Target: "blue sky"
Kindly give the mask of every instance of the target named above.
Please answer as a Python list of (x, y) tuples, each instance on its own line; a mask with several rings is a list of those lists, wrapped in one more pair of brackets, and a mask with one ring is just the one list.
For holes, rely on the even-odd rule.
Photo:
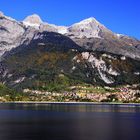
[(78, 22), (86, 18), (93, 17), (94, 17), (103, 24), (114, 32), (126, 34), (137, 38), (140, 39), (140, 0), (0, 0), (0, 11), (1, 11), (6, 15), (10, 16), (18, 20), (22, 20), (27, 16), (34, 13), (39, 14), (42, 19), (42, 20), (59, 25), (70, 25), (73, 23)]

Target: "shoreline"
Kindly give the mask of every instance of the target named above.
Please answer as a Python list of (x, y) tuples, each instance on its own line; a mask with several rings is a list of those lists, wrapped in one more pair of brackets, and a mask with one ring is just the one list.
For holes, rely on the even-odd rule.
[(115, 102), (117, 103), (109, 102), (111, 103), (107, 102), (36, 102), (32, 101), (34, 102), (30, 101), (28, 102), (20, 101), (17, 101), (13, 102), (0, 102), (0, 104), (76, 104), (74, 105), (78, 104), (76, 105), (80, 104), (78, 105), (82, 104), (95, 105), (139, 105), (140, 107), (140, 103), (119, 103)]

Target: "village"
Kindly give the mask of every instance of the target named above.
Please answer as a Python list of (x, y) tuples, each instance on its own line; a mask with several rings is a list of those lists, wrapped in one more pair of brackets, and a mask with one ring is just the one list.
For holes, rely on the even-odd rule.
[(42, 91), (36, 90), (24, 89), (23, 92), (30, 95), (30, 97), (29, 95), (31, 101), (42, 101), (61, 102), (110, 102), (129, 103), (140, 103), (140, 90), (138, 89), (138, 85), (135, 85), (131, 86), (127, 85), (119, 88), (103, 87), (105, 88), (99, 87), (93, 87), (79, 86), (75, 86), (71, 87), (70, 86), (71, 90), (70, 92), (64, 92), (60, 93), (54, 92)]

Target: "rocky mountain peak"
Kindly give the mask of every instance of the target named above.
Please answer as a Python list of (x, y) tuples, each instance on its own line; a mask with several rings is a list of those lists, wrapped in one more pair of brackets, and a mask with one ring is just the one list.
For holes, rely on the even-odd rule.
[(20, 43), (20, 38), (23, 34), (25, 31), (24, 26), (23, 28), (22, 24), (14, 19), (5, 15), (1, 12), (0, 13), (0, 61), (2, 56), (5, 52), (12, 50), (10, 49), (17, 47)]
[(24, 24), (28, 26), (40, 26), (41, 22), (42, 24), (43, 22), (40, 17), (40, 16), (36, 14), (32, 14), (34, 15), (27, 16), (23, 21)]
[(105, 28), (104, 26), (98, 22), (95, 18), (92, 17), (81, 21), (78, 23), (73, 24), (69, 29), (69, 31), (72, 35), (73, 34), (79, 38), (87, 37), (88, 38), (93, 38), (91, 37), (97, 38), (101, 38), (99, 34), (99, 33), (101, 29), (101, 28), (100, 27), (104, 27), (104, 28), (102, 28), (103, 30)]
[(83, 24), (87, 24), (85, 25), (90, 24), (100, 24), (94, 17), (90, 17), (90, 18), (85, 19), (81, 21), (78, 23), (75, 24), (81, 24), (79, 25)]

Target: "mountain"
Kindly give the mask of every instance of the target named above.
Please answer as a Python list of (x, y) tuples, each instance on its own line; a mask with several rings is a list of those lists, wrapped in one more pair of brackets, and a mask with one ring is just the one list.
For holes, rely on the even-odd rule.
[(20, 22), (8, 17), (1, 13), (0, 16), (0, 59), (1, 57), (0, 66), (0, 81), (5, 84), (12, 87), (19, 88), (33, 88), (42, 86), (47, 85), (51, 83), (64, 84), (69, 83), (69, 85), (74, 85), (80, 83), (89, 83), (95, 85), (105, 85), (114, 86), (124, 84), (129, 84), (140, 83), (140, 41), (134, 38), (129, 37), (124, 35), (114, 33), (96, 20), (95, 18), (89, 18), (84, 20), (69, 27), (59, 26), (45, 22), (43, 22), (39, 16), (35, 14), (27, 17), (25, 20)]
[(20, 38), (23, 34), (25, 31), (24, 27), (20, 23), (9, 17), (3, 15), (3, 13), (1, 13), (0, 16), (0, 55), (1, 57), (4, 53), (4, 52), (8, 51), (13, 48), (18, 47), (16, 46), (20, 45)]
[(44, 23), (43, 22), (39, 16), (35, 14), (30, 16), (29, 16), (24, 19), (23, 24), (28, 27), (29, 26), (31, 26), (37, 28), (42, 24), (40, 23)]
[(140, 44), (140, 41), (136, 39), (126, 36), (114, 33), (108, 29), (103, 25), (98, 22), (95, 18), (89, 18), (73, 25), (69, 28), (69, 31), (67, 35), (73, 39), (78, 45), (82, 46), (88, 50), (97, 51), (105, 51), (110, 53), (122, 55), (133, 58), (134, 59), (140, 58), (140, 50), (135, 47), (136, 46), (139, 44)]

